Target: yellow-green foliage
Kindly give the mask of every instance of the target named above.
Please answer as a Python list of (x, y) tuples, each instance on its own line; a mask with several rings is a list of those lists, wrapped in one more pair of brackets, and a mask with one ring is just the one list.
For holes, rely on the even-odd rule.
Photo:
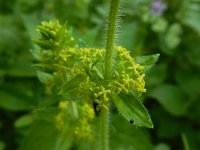
[[(105, 49), (87, 48), (79, 48), (74, 39), (66, 28), (66, 25), (62, 26), (55, 20), (48, 22), (43, 22), (42, 25), (37, 28), (37, 31), (40, 32), (40, 38), (35, 42), (40, 48), (41, 61), (38, 65), (42, 71), (51, 75), (46, 83), (46, 91), (49, 95), (53, 93), (62, 95), (65, 91), (66, 93), (65, 87), (72, 82), (81, 76), (81, 81), (78, 81), (77, 87), (72, 87), (76, 89), (73, 93), (76, 97), (82, 97), (84, 101), (94, 102), (99, 105), (96, 107), (97, 111), (103, 109), (107, 109), (107, 105), (109, 97), (116, 93), (118, 94), (122, 92), (128, 94), (131, 89), (136, 92), (138, 96), (139, 96), (146, 91), (144, 79), (143, 66), (137, 64), (126, 49), (120, 46), (114, 47), (114, 51), (116, 59), (115, 64), (113, 66), (109, 81), (104, 81), (104, 67)], [(70, 82), (68, 81), (73, 80)]]
[[(94, 111), (92, 107), (87, 103), (82, 103), (77, 107), (77, 105), (75, 105), (67, 101), (60, 101), (58, 105), (58, 107), (59, 111), (55, 117), (55, 125), (57, 129), (61, 130), (65, 130), (65, 128), (66, 124), (71, 125), (69, 124), (74, 124), (71, 126), (71, 130), (73, 130), (75, 136), (79, 139), (92, 139), (92, 127), (90, 122), (94, 119)], [(76, 110), (78, 114), (77, 118), (72, 117), (72, 115), (70, 115), (74, 110), (72, 109), (76, 109)], [(75, 107), (77, 108), (73, 108), (74, 107)]]

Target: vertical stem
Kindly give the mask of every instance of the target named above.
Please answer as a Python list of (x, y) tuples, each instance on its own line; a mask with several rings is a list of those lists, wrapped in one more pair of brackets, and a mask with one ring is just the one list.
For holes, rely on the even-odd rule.
[[(105, 75), (106, 82), (109, 82), (109, 80), (112, 68), (112, 54), (114, 43), (116, 31), (117, 20), (119, 5), (119, 0), (111, 0), (110, 4), (109, 17), (108, 24), (107, 39), (106, 48), (105, 65), (105, 72), (104, 77)], [(109, 148), (108, 143), (108, 122), (109, 109), (109, 105), (107, 103), (108, 109), (108, 110), (104, 109), (102, 109), (101, 116), (101, 150), (108, 150)]]
[(114, 44), (115, 36), (116, 31), (117, 19), (119, 4), (119, 0), (111, 0), (110, 7), (109, 17), (108, 24), (107, 38), (106, 49), (105, 67), (105, 78), (106, 80), (109, 79), (110, 74), (112, 69), (112, 53)]
[(103, 109), (101, 113), (101, 150), (107, 150), (109, 149), (108, 142), (109, 144), (108, 137), (108, 116), (109, 118), (108, 114), (109, 112), (107, 110)]

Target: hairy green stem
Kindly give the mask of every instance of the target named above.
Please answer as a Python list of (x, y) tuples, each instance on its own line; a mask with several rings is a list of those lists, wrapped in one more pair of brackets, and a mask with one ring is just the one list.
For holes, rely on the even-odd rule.
[[(114, 45), (115, 36), (116, 32), (117, 20), (119, 5), (119, 0), (111, 0), (110, 4), (109, 17), (108, 24), (107, 39), (106, 48), (105, 65), (105, 72), (104, 77), (105, 75), (106, 82), (109, 82), (110, 75), (112, 70), (112, 53)], [(109, 123), (108, 125), (109, 110), (109, 106), (107, 103), (108, 110), (104, 109), (102, 110), (101, 115), (101, 150), (108, 150), (109, 148), (108, 144), (109, 142), (108, 135), (108, 131)]]
[(114, 43), (116, 31), (117, 20), (119, 5), (119, 0), (111, 0), (110, 7), (109, 17), (108, 24), (107, 38), (106, 49), (105, 67), (105, 78), (106, 80), (109, 79), (111, 73), (112, 67), (112, 54)]
[(109, 144), (108, 139), (108, 119), (109, 115), (108, 117), (109, 113), (108, 115), (109, 112), (106, 110), (102, 110), (101, 115), (101, 150), (107, 150), (109, 149), (108, 142)]

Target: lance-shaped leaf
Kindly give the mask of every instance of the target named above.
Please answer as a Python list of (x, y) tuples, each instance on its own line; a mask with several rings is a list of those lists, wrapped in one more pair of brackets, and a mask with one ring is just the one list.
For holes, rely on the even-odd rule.
[(46, 84), (52, 79), (52, 75), (48, 73), (41, 71), (37, 71), (37, 74), (39, 81), (45, 84)]
[(138, 126), (144, 127), (153, 128), (153, 125), (150, 116), (147, 111), (147, 110), (141, 102), (142, 101), (137, 100), (133, 95), (125, 95), (119, 94), (121, 95), (116, 95), (112, 96), (112, 100), (117, 108), (124, 118), (128, 120), (129, 122), (134, 124)]
[(63, 91), (66, 92), (74, 89), (79, 87), (79, 84), (85, 80), (86, 79), (86, 75), (85, 74), (81, 74), (76, 76), (70, 80), (65, 84), (64, 89)]
[(82, 82), (86, 79), (86, 75), (85, 74), (81, 74), (79, 75), (78, 75), (70, 80), (65, 84), (63, 88), (58, 94), (59, 95), (60, 95), (67, 100), (75, 100), (80, 99), (80, 96), (77, 95), (79, 86), (81, 82)]
[(145, 70), (144, 68), (144, 72), (146, 72), (150, 70), (153, 65), (157, 62), (160, 55), (161, 54), (153, 54), (155, 55), (141, 56), (135, 57), (135, 61), (141, 65), (144, 66)]

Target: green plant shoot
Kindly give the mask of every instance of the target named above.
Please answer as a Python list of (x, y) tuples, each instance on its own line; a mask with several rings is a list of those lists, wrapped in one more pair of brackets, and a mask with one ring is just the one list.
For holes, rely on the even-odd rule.
[(129, 122), (137, 126), (153, 128), (153, 124), (147, 111), (140, 100), (141, 95), (146, 92), (144, 76), (145, 78), (145, 73), (157, 60), (159, 55), (155, 55), (133, 58), (127, 49), (114, 43), (115, 39), (119, 5), (120, 5), (119, 0), (111, 0), (110, 7), (106, 48), (99, 49), (91, 47), (80, 47), (77, 41), (68, 28), (67, 24), (62, 25), (61, 26), (57, 20), (43, 21), (41, 25), (36, 28), (40, 35), (34, 42), (38, 45), (38, 49), (31, 51), (39, 63), (34, 64), (38, 69), (37, 73), (40, 81), (45, 84), (45, 90), (47, 95), (56, 95), (59, 97), (55, 102), (59, 101), (58, 107), (61, 111), (58, 114), (55, 120), (57, 128), (61, 129), (65, 124), (64, 118), (67, 114), (71, 120), (79, 120), (77, 124), (74, 128), (74, 134), (81, 138), (92, 138), (90, 135), (92, 129), (90, 123), (95, 117), (95, 112), (100, 112), (101, 122), (101, 140), (102, 150), (108, 150), (108, 119), (109, 103), (113, 103), (117, 108), (120, 114)]

